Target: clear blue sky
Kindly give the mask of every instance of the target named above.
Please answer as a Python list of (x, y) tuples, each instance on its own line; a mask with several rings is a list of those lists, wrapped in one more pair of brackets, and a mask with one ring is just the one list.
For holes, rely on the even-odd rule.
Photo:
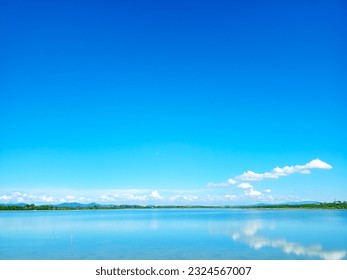
[[(39, 204), (69, 201), (110, 203), (153, 204), (234, 204), (309, 200), (330, 201), (335, 199), (347, 201), (347, 6), (344, 0), (238, 1), (138, 1), (81, 1), (34, 1), (4, 0), (0, 5), (0, 203), (33, 202)], [(248, 171), (259, 173), (258, 180), (239, 180), (241, 174)], [(274, 168), (289, 166), (282, 175), (270, 179)], [(310, 161), (321, 159), (321, 165), (311, 168)]]

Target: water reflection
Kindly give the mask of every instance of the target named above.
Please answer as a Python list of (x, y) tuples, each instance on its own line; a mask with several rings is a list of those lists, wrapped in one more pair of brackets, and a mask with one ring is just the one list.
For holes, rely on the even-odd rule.
[(160, 210), (88, 211), (4, 212), (0, 213), (0, 259), (159, 259), (313, 259), (346, 259), (347, 251), (347, 212), (320, 211), (268, 211), (204, 209), (164, 209)]
[(333, 251), (324, 250), (320, 244), (317, 244), (309, 246), (305, 246), (298, 243), (288, 241), (284, 238), (278, 239), (273, 239), (262, 236), (257, 232), (261, 229), (264, 228), (264, 224), (260, 221), (251, 221), (246, 224), (240, 231), (232, 231), (231, 236), (233, 240), (238, 241), (245, 243), (255, 250), (259, 250), (267, 247), (280, 249), (283, 253), (288, 254), (294, 254), (298, 256), (302, 256), (306, 257), (317, 258), (318, 257), (325, 260), (339, 260), (343, 259), (346, 255), (346, 250), (331, 250)]

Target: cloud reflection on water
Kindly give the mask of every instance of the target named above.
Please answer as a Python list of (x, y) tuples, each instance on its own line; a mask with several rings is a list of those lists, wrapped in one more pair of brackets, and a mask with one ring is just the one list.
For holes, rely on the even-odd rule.
[(253, 221), (246, 224), (241, 231), (233, 231), (231, 234), (232, 239), (236, 241), (240, 241), (247, 244), (252, 248), (256, 250), (261, 249), (265, 247), (269, 247), (281, 249), (283, 253), (290, 254), (294, 254), (298, 256), (314, 257), (318, 257), (325, 260), (339, 260), (343, 259), (346, 255), (346, 251), (342, 250), (330, 250), (332, 251), (323, 250), (322, 246), (319, 244), (308, 246), (304, 246), (298, 243), (290, 242), (283, 238), (277, 239), (273, 239), (262, 236), (258, 234), (259, 229), (263, 227), (262, 221)]

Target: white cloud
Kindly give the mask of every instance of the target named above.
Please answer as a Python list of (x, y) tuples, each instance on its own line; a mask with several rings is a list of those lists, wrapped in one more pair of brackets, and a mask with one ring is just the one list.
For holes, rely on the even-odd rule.
[(232, 185), (237, 183), (237, 181), (233, 179), (228, 179), (227, 182), (229, 185)]
[(112, 194), (104, 194), (100, 196), (99, 199), (103, 202), (112, 202), (116, 199), (115, 198)]
[(77, 200), (83, 203), (86, 202), (91, 202), (91, 199), (87, 198), (83, 196), (82, 196)]
[(11, 192), (13, 193), (9, 196), (10, 195), (4, 195), (0, 196), (0, 200), (2, 200), (13, 203), (38, 203), (42, 202), (46, 203), (50, 202), (54, 202), (55, 200), (53, 196), (39, 195), (30, 194), (18, 192)]
[(246, 189), (253, 189), (253, 186), (249, 183), (245, 182), (243, 183), (242, 183), (238, 185), (237, 184), (237, 188)]
[(244, 192), (246, 196), (253, 196), (257, 197), (258, 195), (258, 197), (264, 195), (261, 192), (254, 190), (254, 188), (251, 184), (247, 182), (244, 182), (237, 185), (237, 188), (240, 188), (246, 191)]
[[(312, 169), (331, 169), (332, 166), (318, 159), (315, 159), (303, 165), (287, 166), (281, 167), (283, 168), (277, 167), (271, 171), (262, 173), (258, 173), (251, 171), (247, 171), (240, 175), (229, 179), (225, 182), (219, 183), (208, 183), (207, 187), (229, 187), (236, 184), (238, 185), (235, 187), (245, 190), (245, 195), (254, 197), (265, 198), (261, 192), (254, 189), (254, 187), (248, 182), (260, 181), (266, 179), (277, 179), (281, 177), (290, 175), (295, 173), (306, 174), (310, 174)], [(271, 189), (266, 189), (265, 192), (267, 193), (271, 193)], [(272, 195), (271, 198), (270, 199), (273, 199)]]
[(208, 183), (207, 186), (210, 187), (228, 187), (237, 183), (237, 181), (231, 178), (229, 179), (225, 182), (219, 183)]
[(321, 169), (332, 169), (332, 166), (318, 159), (314, 159), (316, 160), (313, 160), (307, 164), (306, 163), (306, 168), (308, 169), (312, 169), (316, 168)]
[(222, 182), (224, 183), (208, 183), (207, 186), (210, 187), (226, 187), (230, 186), (230, 184), (226, 182)]
[(224, 198), (227, 199), (231, 199), (232, 200), (237, 198), (237, 196), (235, 195), (224, 195)]
[(47, 197), (46, 195), (43, 195), (39, 198), (44, 202), (48, 202), (49, 203), (54, 201), (54, 200), (53, 196), (51, 196)]
[(251, 189), (247, 191), (244, 193), (248, 196), (254, 196), (259, 197), (257, 196), (262, 196), (264, 195), (260, 192), (253, 189)]
[(147, 200), (148, 198), (148, 196), (144, 195), (136, 195), (132, 193), (105, 193), (107, 194), (103, 194), (94, 200), (96, 201), (94, 202), (107, 203), (125, 203), (142, 202)]
[(175, 195), (168, 198), (168, 200), (174, 202), (172, 201), (181, 200), (190, 202), (198, 200), (199, 198), (198, 196), (188, 195)]
[(297, 173), (306, 174), (310, 174), (310, 169), (330, 169), (333, 167), (332, 166), (318, 159), (315, 159), (304, 165), (286, 166), (281, 168), (279, 167), (274, 168), (272, 171), (263, 173), (256, 173), (252, 171), (248, 171), (243, 173), (243, 174), (236, 177), (235, 178), (240, 181), (259, 181), (265, 179), (275, 179), (279, 178), (283, 176), (287, 176), (291, 174)]
[(188, 201), (195, 201), (199, 199), (199, 196), (193, 195), (183, 195), (182, 198), (183, 200)]
[(154, 191), (152, 191), (150, 197), (157, 199), (162, 199), (162, 198), (158, 191), (156, 190)]
[(241, 175), (237, 176), (236, 178), (241, 181), (256, 181), (261, 180), (267, 178), (276, 178), (275, 176), (268, 172), (266, 172), (262, 174), (256, 173), (252, 171), (249, 171), (245, 172)]
[(0, 197), (0, 201), (8, 201), (12, 199), (12, 197), (7, 195), (3, 195), (1, 196)]

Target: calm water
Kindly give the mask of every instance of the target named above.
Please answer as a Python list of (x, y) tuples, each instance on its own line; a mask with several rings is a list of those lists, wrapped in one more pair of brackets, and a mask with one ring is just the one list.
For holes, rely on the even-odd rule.
[(13, 212), (0, 212), (0, 259), (347, 259), (347, 211), (307, 210), (263, 210), (175, 209), (153, 210), (43, 211)]

